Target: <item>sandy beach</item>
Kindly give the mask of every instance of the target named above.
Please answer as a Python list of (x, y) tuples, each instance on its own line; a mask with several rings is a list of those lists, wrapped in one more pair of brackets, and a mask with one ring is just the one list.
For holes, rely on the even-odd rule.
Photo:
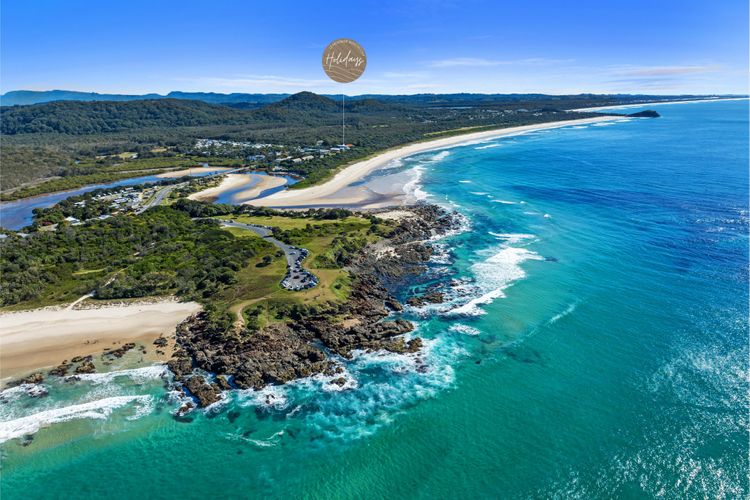
[(256, 197), (265, 190), (284, 185), (287, 181), (283, 177), (255, 174), (227, 174), (222, 183), (218, 186), (195, 193), (189, 196), (190, 199), (201, 201), (210, 201), (214, 200), (224, 193), (231, 190), (236, 190), (244, 185), (251, 186), (244, 190), (237, 191), (233, 197), (235, 203), (248, 203), (243, 200), (248, 200)]
[(237, 188), (245, 184), (249, 184), (251, 182), (251, 178), (245, 174), (227, 174), (220, 184), (218, 186), (210, 188), (191, 194), (188, 198), (193, 200), (202, 201), (211, 201), (215, 199), (220, 195), (226, 191)]
[(354, 206), (358, 205), (362, 208), (371, 208), (388, 205), (383, 199), (375, 203), (369, 203), (366, 189), (348, 189), (345, 193), (341, 191), (376, 170), (385, 166), (394, 160), (419, 153), (452, 147), (468, 143), (517, 135), (537, 130), (550, 129), (573, 125), (593, 123), (622, 118), (617, 116), (606, 116), (505, 128), (465, 134), (416, 143), (388, 150), (376, 156), (351, 165), (337, 173), (334, 178), (320, 185), (297, 190), (285, 190), (260, 199), (250, 201), (246, 204), (283, 208), (292, 208), (339, 205)]
[[(250, 176), (258, 179), (257, 183), (248, 189), (237, 193), (237, 198), (241, 200), (248, 200), (256, 197), (266, 190), (284, 185), (287, 181), (283, 177), (253, 174)], [(247, 203), (247, 201), (243, 201), (242, 203)]]
[(234, 169), (231, 167), (195, 167), (193, 168), (189, 168), (166, 172), (157, 175), (157, 177), (162, 178), (177, 178), (197, 173), (202, 171), (209, 172), (222, 172)]
[(9, 378), (20, 376), (37, 369), (55, 366), (75, 356), (101, 354), (105, 348), (111, 348), (129, 342), (144, 343), (151, 354), (156, 350), (151, 344), (156, 337), (172, 335), (177, 324), (200, 310), (201, 306), (194, 302), (161, 301), (153, 303), (110, 305), (87, 309), (49, 308), (0, 314), (0, 377), (4, 382)]

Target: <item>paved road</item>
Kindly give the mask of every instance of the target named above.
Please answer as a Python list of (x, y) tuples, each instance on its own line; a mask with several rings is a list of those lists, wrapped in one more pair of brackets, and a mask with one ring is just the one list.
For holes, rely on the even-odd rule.
[(229, 227), (234, 227), (249, 230), (257, 234), (273, 244), (283, 251), (286, 257), (287, 263), (287, 273), (281, 284), (285, 288), (291, 290), (300, 290), (314, 287), (318, 282), (318, 278), (303, 268), (302, 269), (301, 263), (308, 254), (308, 250), (295, 247), (287, 244), (277, 239), (272, 236), (272, 230), (267, 227), (242, 223), (231, 221), (222, 220), (222, 225)]
[[(146, 203), (135, 212), (138, 214), (142, 213), (151, 208), (160, 205), (169, 195), (175, 188), (186, 186), (189, 182), (189, 181), (182, 183), (164, 186)], [(204, 176), (203, 178), (208, 178), (216, 176), (239, 172), (247, 167), (241, 167), (235, 169), (218, 172)]]
[(139, 214), (144, 212), (152, 207), (160, 205), (169, 194), (176, 188), (185, 184), (186, 183), (182, 183), (174, 185), (169, 185), (162, 188), (147, 202), (138, 209), (136, 213)]

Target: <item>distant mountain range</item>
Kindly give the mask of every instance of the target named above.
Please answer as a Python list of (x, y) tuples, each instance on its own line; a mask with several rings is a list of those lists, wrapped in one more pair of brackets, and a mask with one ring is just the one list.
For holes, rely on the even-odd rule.
[(5, 106), (38, 104), (55, 101), (113, 101), (120, 102), (124, 101), (170, 99), (195, 100), (216, 104), (237, 103), (249, 103), (260, 105), (280, 101), (291, 94), (250, 94), (242, 93), (224, 94), (205, 92), (198, 92), (194, 93), (174, 91), (164, 95), (153, 93), (141, 95), (113, 94), (104, 94), (92, 92), (85, 92), (61, 90), (39, 91), (18, 90), (8, 92), (0, 96), (0, 105)]
[[(212, 104), (231, 105), (238, 108), (254, 108), (280, 101), (290, 96), (290, 94), (267, 94), (237, 93), (225, 94), (209, 92), (189, 92), (173, 91), (165, 95), (153, 93), (141, 95), (109, 94), (60, 90), (39, 91), (17, 90), (8, 92), (0, 96), (0, 106), (29, 105), (57, 101), (112, 101), (117, 102), (141, 100), (175, 99), (201, 101)], [(393, 102), (416, 105), (446, 106), (469, 103), (473, 104), (526, 101), (557, 101), (563, 108), (566, 101), (579, 101), (583, 99), (608, 97), (614, 101), (626, 100), (631, 102), (665, 100), (706, 98), (719, 96), (710, 95), (649, 96), (645, 95), (621, 94), (606, 95), (586, 94), (557, 96), (542, 94), (481, 94), (458, 93), (452, 94), (377, 95), (369, 94), (349, 97), (353, 100), (375, 99), (382, 102)], [(341, 95), (325, 95), (337, 100)], [(745, 97), (743, 96), (720, 96), (723, 97)]]

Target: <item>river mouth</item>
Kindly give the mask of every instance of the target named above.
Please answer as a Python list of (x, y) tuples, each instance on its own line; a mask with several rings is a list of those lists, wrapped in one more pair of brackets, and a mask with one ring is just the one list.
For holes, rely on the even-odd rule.
[[(168, 179), (157, 174), (137, 177), (106, 183), (92, 184), (76, 189), (51, 193), (7, 202), (0, 203), (0, 228), (17, 231), (32, 224), (34, 209), (48, 208), (70, 197), (84, 194), (95, 190), (157, 183)], [(256, 184), (258, 180), (237, 187), (223, 193), (213, 202), (218, 203), (237, 204), (252, 199), (264, 197), (287, 188), (287, 187), (299, 181), (290, 176), (282, 176), (286, 180), (285, 184), (262, 191), (256, 196), (248, 198), (242, 198), (239, 194)], [(221, 173), (225, 170), (209, 169), (195, 169), (184, 177), (200, 178)], [(251, 171), (246, 175), (257, 176), (269, 175), (264, 172)]]

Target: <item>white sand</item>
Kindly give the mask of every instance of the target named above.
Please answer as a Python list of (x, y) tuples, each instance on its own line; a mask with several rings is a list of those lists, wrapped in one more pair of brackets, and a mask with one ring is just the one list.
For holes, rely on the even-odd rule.
[(366, 199), (365, 190), (351, 190), (345, 195), (337, 196), (337, 193), (351, 184), (358, 181), (374, 171), (385, 166), (396, 159), (424, 152), (452, 147), (472, 142), (517, 135), (532, 131), (605, 121), (621, 118), (608, 116), (545, 123), (470, 133), (411, 144), (386, 151), (372, 158), (354, 164), (338, 172), (332, 179), (320, 185), (297, 190), (285, 190), (257, 200), (250, 200), (247, 204), (258, 206), (266, 206), (284, 208), (335, 204), (348, 205), (362, 204)]
[(138, 342), (146, 344), (149, 351), (156, 350), (151, 344), (160, 335), (172, 335), (177, 324), (201, 309), (199, 303), (191, 302), (162, 301), (153, 303), (114, 305), (88, 309), (50, 308), (0, 314), (0, 378), (19, 376), (34, 370), (58, 365), (64, 360), (80, 355), (99, 354), (106, 348), (129, 342)]
[(157, 177), (162, 178), (176, 178), (196, 173), (203, 171), (208, 172), (222, 172), (234, 169), (231, 167), (193, 167), (195, 168), (190, 168), (167, 172), (162, 173), (157, 175)]
[(206, 189), (189, 195), (189, 199), (201, 201), (210, 201), (216, 198), (226, 191), (239, 187), (245, 184), (250, 184), (252, 180), (251, 177), (245, 174), (227, 174), (220, 184), (218, 186)]
[[(267, 175), (252, 174), (251, 178), (257, 178), (258, 182), (252, 187), (237, 194), (237, 198), (240, 200), (249, 200), (258, 196), (263, 191), (284, 185), (287, 181), (282, 177)], [(247, 201), (243, 201), (243, 203), (247, 203)]]

